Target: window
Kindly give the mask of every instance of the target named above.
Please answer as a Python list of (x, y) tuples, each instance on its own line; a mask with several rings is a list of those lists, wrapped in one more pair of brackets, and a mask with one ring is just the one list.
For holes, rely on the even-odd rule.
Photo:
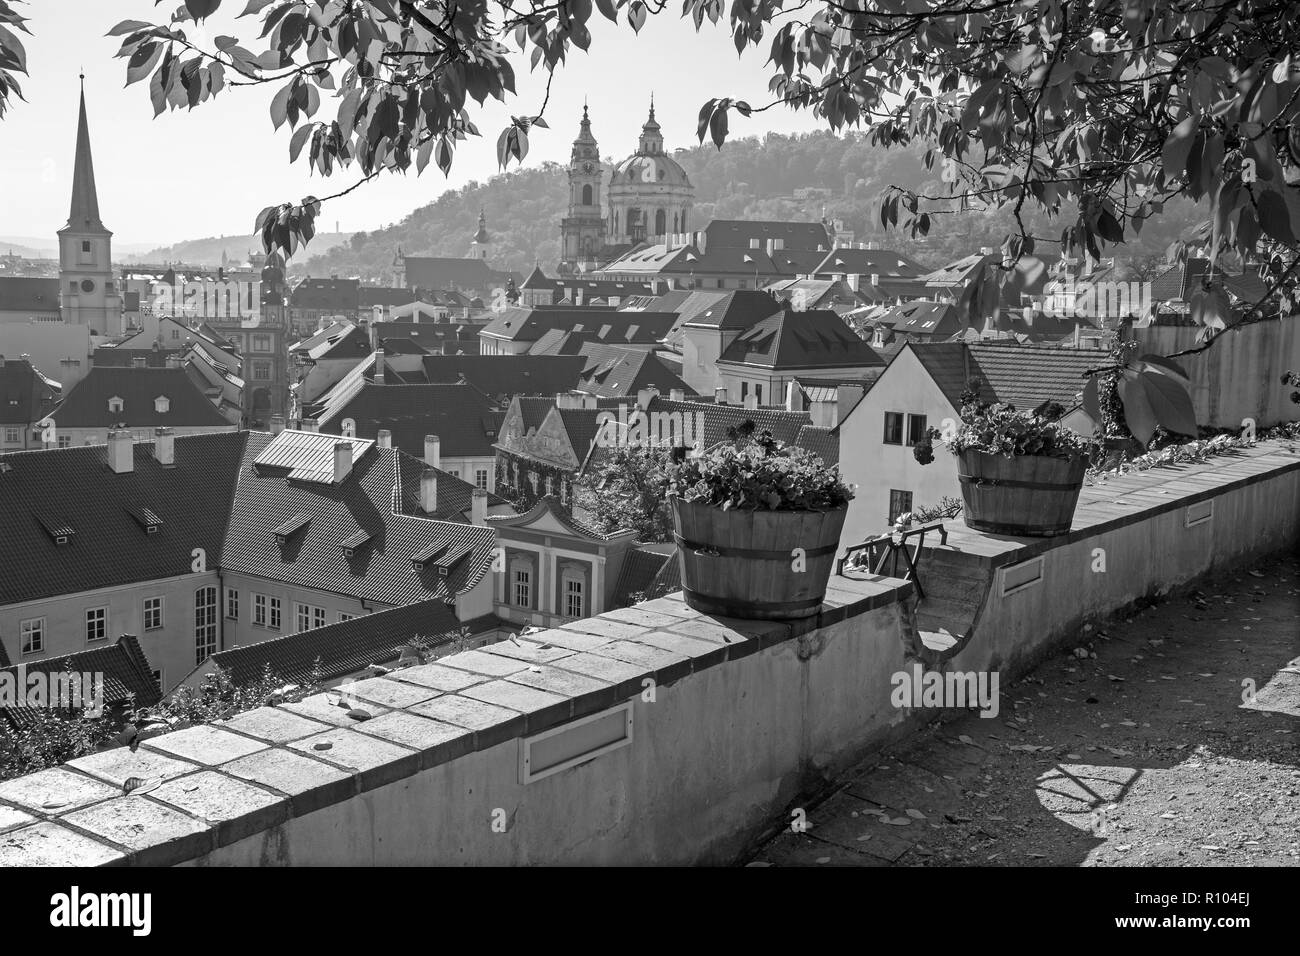
[(104, 640), (107, 636), (107, 621), (108, 609), (104, 607), (86, 609), (86, 642), (92, 642)]
[(565, 580), (565, 615), (571, 618), (584, 618), (584, 605), (583, 580), (570, 578)]
[(338, 618), (340, 623), (354, 619), (354, 615), (348, 614), (340, 611)]
[(152, 670), (151, 675), (159, 691), (162, 692), (164, 685), (164, 673), (162, 669)]
[(447, 469), (447, 473), (456, 478), (460, 478), (460, 469)]
[(253, 363), (253, 379), (260, 381), (266, 381), (271, 379), (271, 363), (264, 361), (258, 361)]
[(749, 383), (746, 381), (741, 381), (741, 398), (742, 402), (747, 398), (749, 391)]
[(228, 619), (235, 620), (239, 620), (239, 594), (237, 590), (232, 588), (226, 588), (226, 610), (225, 615)]
[(489, 469), (477, 469), (475, 472), (475, 486), (482, 489), (487, 489), (489, 481)]
[(513, 573), (514, 595), (514, 605), (520, 607), (531, 607), (530, 588), (531, 576), (530, 569), (522, 567), (516, 567)]
[(911, 446), (915, 445), (925, 437), (925, 433), (927, 429), (927, 417), (923, 415), (908, 414), (907, 419), (907, 445)]
[(295, 608), (296, 614), (296, 632), (301, 632), (316, 628), (326, 626), (326, 613), (324, 608), (305, 604), (296, 604)]
[(108, 408), (111, 413), (119, 413), (123, 411), (124, 406), (124, 402), (122, 398), (115, 396), (108, 399)]
[(170, 400), (165, 396), (159, 396), (155, 398), (155, 411), (159, 414), (165, 414), (169, 411), (170, 405)]
[(897, 517), (912, 510), (913, 492), (890, 489), (890, 498), (888, 522), (892, 525)]
[(66, 448), (71, 446), (71, 437), (66, 435), (59, 435), (57, 438), (57, 446), (60, 448)]
[(20, 650), (22, 655), (29, 655), (42, 652), (44, 648), (44, 632), (46, 619), (42, 617), (20, 621)]
[(253, 594), (253, 624), (257, 626), (266, 627), (268, 619), (267, 614), (267, 596), (260, 594)]
[(195, 665), (201, 664), (217, 650), (217, 589), (211, 585), (195, 590)]
[(252, 338), (252, 351), (266, 353), (272, 351), (271, 342), (271, 337), (267, 335), (254, 335)]
[(269, 621), (268, 626), (272, 629), (279, 631), (282, 625), (281, 618), (281, 600), (277, 597), (270, 597), (268, 612)]
[(762, 384), (755, 383), (754, 390), (757, 403), (760, 405), (762, 404)]
[(20, 429), (16, 427), (6, 427), (5, 432), (5, 441), (8, 443), (17, 443), (20, 439)]
[(904, 417), (902, 412), (885, 412), (885, 417), (883, 442), (887, 444), (902, 445)]
[(87, 240), (83, 240), (81, 246), (81, 251), (84, 253), (89, 253), (91, 250), (91, 243)]
[(154, 597), (145, 599), (143, 605), (145, 630), (154, 630), (163, 628), (163, 597)]

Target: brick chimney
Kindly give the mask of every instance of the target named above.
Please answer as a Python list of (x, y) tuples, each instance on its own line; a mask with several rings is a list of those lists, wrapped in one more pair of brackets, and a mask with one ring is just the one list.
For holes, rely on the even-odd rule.
[(677, 402), (681, 402), (685, 400), (684, 389), (680, 388), (674, 388), (670, 390), (669, 396), (671, 401)]
[(440, 441), (439, 437), (435, 435), (426, 435), (424, 441), (424, 462), (432, 468), (441, 469)]
[(384, 384), (385, 362), (385, 351), (381, 348), (376, 348), (374, 352), (374, 373), (373, 380), (374, 384)]
[(175, 467), (175, 438), (172, 427), (159, 427), (155, 429), (154, 457), (163, 467)]
[(377, 443), (379, 448), (384, 449), (391, 449), (392, 445), (392, 434), (390, 429), (380, 429), (377, 434)]
[(333, 452), (333, 480), (336, 484), (344, 481), (349, 475), (352, 469), (353, 459), (352, 444), (347, 441), (339, 441), (334, 443)]
[(117, 474), (127, 474), (133, 472), (133, 441), (131, 433), (127, 431), (109, 430), (107, 438), (108, 463), (113, 472)]
[(275, 415), (270, 418), (270, 432), (272, 436), (279, 435), (285, 428), (285, 417), (281, 415)]
[(719, 405), (723, 405), (727, 404), (728, 392), (727, 388), (724, 386), (717, 386), (715, 389), (715, 404)]
[(478, 526), (486, 526), (486, 521), (488, 498), (488, 492), (484, 489), (476, 487), (472, 490), (471, 511), (471, 523)]
[(426, 514), (434, 514), (437, 510), (437, 492), (438, 476), (436, 471), (430, 467), (426, 467), (421, 475), (420, 494), (420, 507)]

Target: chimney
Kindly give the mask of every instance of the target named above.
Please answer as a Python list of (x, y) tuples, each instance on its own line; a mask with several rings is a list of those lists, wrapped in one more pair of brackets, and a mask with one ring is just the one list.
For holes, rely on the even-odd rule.
[(811, 424), (820, 427), (833, 427), (836, 423), (837, 402), (832, 401), (819, 401), (811, 403), (808, 410)]
[(427, 466), (421, 475), (420, 494), (420, 507), (426, 514), (434, 514), (437, 510), (437, 488), (438, 478), (437, 471)]
[(333, 454), (333, 480), (336, 484), (344, 481), (351, 472), (353, 459), (352, 444), (347, 441), (339, 441), (334, 443)]
[(107, 438), (108, 456), (108, 463), (113, 472), (117, 474), (128, 474), (133, 472), (133, 441), (130, 431), (109, 430)]
[(854, 273), (850, 273), (845, 276), (846, 283), (851, 291), (856, 292), (859, 290), (860, 284), (860, 275)]
[(318, 422), (314, 419), (303, 419), (301, 423), (301, 431), (314, 433), (318, 431)]
[(715, 405), (727, 405), (728, 391), (726, 387), (722, 385), (715, 387)]
[(597, 396), (584, 394), (581, 399), (581, 403), (580, 407), (586, 409), (593, 409), (597, 408)]
[(749, 393), (744, 397), (743, 402), (744, 408), (747, 410), (753, 410), (757, 409), (758, 405), (757, 395), (753, 393)]
[(175, 438), (171, 427), (159, 427), (155, 429), (154, 455), (159, 464), (165, 467), (173, 467), (175, 463)]
[(802, 393), (797, 383), (792, 379), (787, 385), (784, 403), (786, 410), (793, 412), (802, 411)]
[(488, 494), (485, 489), (475, 487), (472, 492), (471, 511), (471, 524), (478, 526), (486, 526)]
[(166, 367), (170, 369), (177, 369), (182, 367), (183, 356), (174, 353), (168, 355), (166, 358)]
[(433, 435), (426, 435), (424, 441), (424, 462), (432, 468), (441, 469), (440, 442), (439, 436)]
[(379, 448), (384, 449), (391, 449), (392, 445), (392, 434), (390, 429), (380, 429), (377, 434), (377, 443)]
[(880, 282), (880, 278), (879, 274), (871, 274), (871, 285), (874, 287), (878, 287)]
[(385, 360), (385, 354), (383, 348), (376, 348), (374, 352), (374, 373), (373, 380), (374, 384), (384, 384)]
[(672, 388), (670, 391), (670, 400), (676, 402), (681, 402), (685, 400), (684, 389), (680, 388)]
[(643, 410), (647, 409), (649, 404), (652, 399), (658, 396), (658, 389), (653, 387), (648, 388), (639, 389), (637, 393), (637, 407)]
[(273, 415), (270, 419), (270, 432), (272, 436), (279, 435), (285, 428), (285, 417), (281, 415)]

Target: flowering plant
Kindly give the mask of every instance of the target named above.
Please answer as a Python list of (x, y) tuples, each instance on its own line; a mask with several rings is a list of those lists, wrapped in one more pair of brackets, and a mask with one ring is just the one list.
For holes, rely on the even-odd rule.
[(928, 428), (925, 437), (914, 446), (913, 455), (923, 465), (933, 461), (933, 443), (936, 438), (943, 441), (954, 455), (970, 450), (1005, 456), (1038, 456), (1068, 459), (1087, 456), (1094, 443), (1062, 425), (1055, 417), (1045, 414), (1018, 411), (1010, 404), (980, 402), (968, 391), (961, 412), (961, 425), (954, 434), (945, 439), (938, 429)]
[(854, 495), (843, 482), (837, 467), (825, 465), (821, 458), (803, 449), (776, 442), (766, 430), (756, 436), (743, 436), (738, 440), (675, 464), (670, 471), (670, 492), (687, 501), (700, 502), (726, 510), (741, 508), (750, 510), (823, 511), (843, 507)]

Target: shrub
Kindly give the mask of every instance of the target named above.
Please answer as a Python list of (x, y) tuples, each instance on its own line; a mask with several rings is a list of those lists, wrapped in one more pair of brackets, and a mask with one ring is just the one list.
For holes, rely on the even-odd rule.
[(775, 441), (765, 430), (757, 436), (727, 444), (674, 465), (669, 472), (670, 491), (687, 501), (700, 502), (724, 509), (741, 508), (749, 510), (823, 511), (843, 507), (853, 496), (852, 491), (843, 483), (837, 467), (825, 465), (821, 458), (805, 450)]

